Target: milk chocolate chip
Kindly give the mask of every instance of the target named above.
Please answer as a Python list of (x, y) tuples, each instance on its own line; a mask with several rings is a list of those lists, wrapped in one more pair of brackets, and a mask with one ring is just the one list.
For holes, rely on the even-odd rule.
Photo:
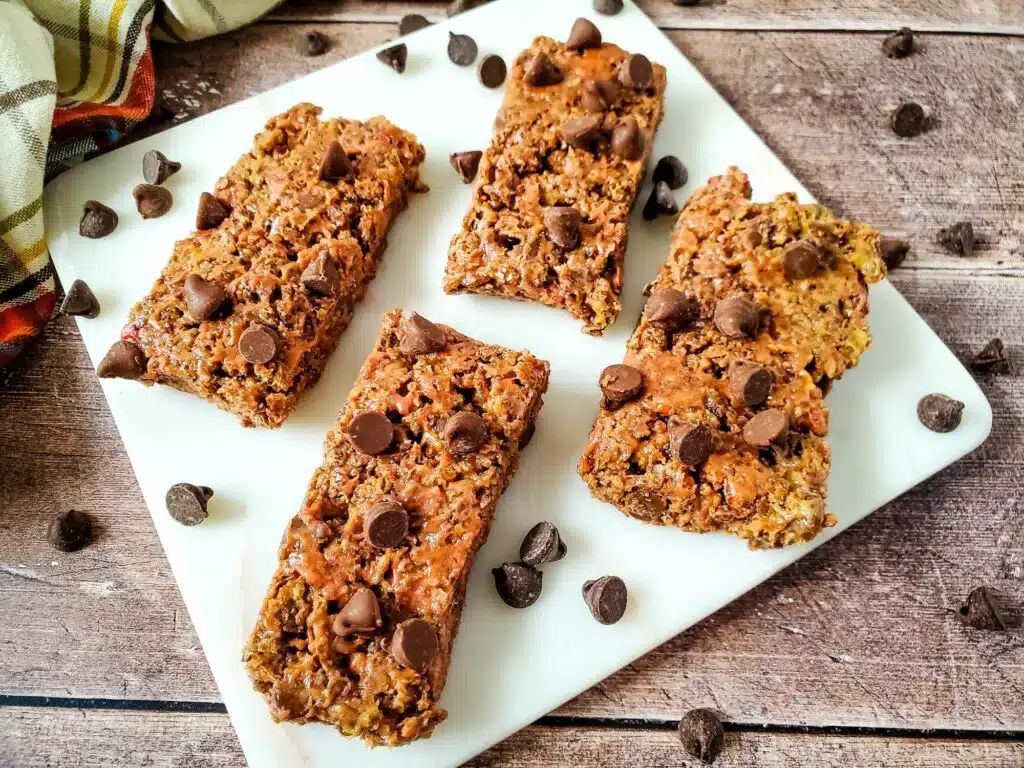
[(670, 453), (672, 458), (688, 466), (696, 466), (704, 462), (711, 454), (713, 450), (713, 437), (711, 431), (706, 425), (700, 424), (676, 423), (669, 428), (670, 446)]
[(277, 334), (269, 328), (257, 323), (251, 323), (241, 335), (238, 342), (238, 350), (247, 361), (253, 364), (266, 364), (273, 360), (277, 353), (279, 340)]
[(814, 275), (819, 271), (822, 261), (822, 253), (818, 244), (810, 240), (803, 239), (790, 244), (785, 250), (783, 260), (784, 274), (787, 279), (793, 281), (810, 277)]
[(392, 656), (402, 665), (418, 673), (424, 672), (439, 650), (439, 642), (437, 633), (433, 626), (421, 618), (411, 618), (401, 623), (397, 628), (392, 639), (391, 646)]
[(466, 151), (451, 154), (449, 157), (450, 164), (460, 176), (464, 184), (471, 183), (476, 176), (482, 155), (482, 151)]
[(60, 308), (60, 312), (67, 315), (84, 317), (93, 319), (100, 314), (100, 305), (93, 292), (83, 280), (76, 279), (68, 289)]
[(352, 419), (347, 429), (347, 434), (354, 447), (362, 453), (369, 455), (379, 455), (390, 447), (394, 439), (394, 427), (384, 414), (370, 411), (358, 414)]
[(449, 451), (457, 456), (463, 456), (473, 453), (485, 444), (488, 438), (488, 430), (483, 418), (474, 412), (468, 411), (459, 411), (447, 420), (444, 429), (444, 438)]
[(626, 117), (613, 128), (611, 143), (611, 149), (613, 153), (629, 161), (635, 161), (642, 157), (646, 140), (635, 118), (631, 117)]
[(588, 112), (601, 113), (612, 107), (619, 97), (620, 89), (618, 82), (614, 80), (601, 79), (586, 82), (583, 86), (581, 98), (581, 104)]
[(622, 64), (619, 70), (619, 81), (626, 87), (637, 89), (645, 89), (651, 86), (653, 82), (653, 68), (648, 58), (642, 54), (631, 54)]
[(383, 623), (378, 601), (373, 591), (365, 587), (360, 587), (336, 616), (332, 627), (335, 634), (343, 636), (349, 634), (372, 634), (382, 627)]
[(122, 340), (113, 344), (97, 368), (97, 375), (102, 378), (121, 378), (134, 380), (140, 378), (146, 371), (146, 359), (141, 347), (131, 341)]
[(613, 364), (602, 370), (599, 379), (599, 386), (603, 394), (601, 407), (606, 410), (615, 410), (630, 401), (640, 396), (643, 390), (643, 377), (640, 371), (630, 366), (623, 364)]
[(301, 284), (312, 293), (322, 296), (333, 296), (337, 291), (340, 277), (337, 269), (327, 253), (321, 252), (306, 266), (300, 277)]
[(563, 249), (570, 250), (576, 248), (579, 244), (582, 232), (582, 218), (579, 212), (574, 208), (562, 205), (553, 207), (546, 210), (543, 217), (544, 225), (550, 240)]
[(186, 305), (189, 316), (196, 322), (200, 322), (209, 318), (221, 305), (227, 297), (226, 292), (219, 286), (206, 280), (198, 274), (189, 274), (184, 283), (184, 289)]
[(202, 231), (217, 228), (228, 216), (230, 211), (220, 200), (210, 193), (204, 191), (200, 196), (196, 218), (196, 229)]
[(364, 532), (368, 541), (375, 547), (381, 549), (393, 548), (400, 545), (404, 540), (409, 528), (409, 517), (407, 512), (398, 501), (390, 498), (382, 498), (369, 509), (364, 520)]
[(669, 288), (663, 288), (652, 293), (646, 304), (645, 313), (648, 321), (663, 328), (668, 331), (677, 331), (691, 324), (698, 317), (699, 309), (697, 302), (679, 291)]
[(581, 17), (574, 22), (568, 39), (566, 43), (566, 48), (581, 50), (589, 48), (600, 48), (602, 43), (602, 36), (600, 31), (592, 22), (585, 18)]
[(405, 335), (400, 344), (400, 351), (405, 355), (412, 357), (442, 351), (448, 344), (446, 333), (441, 328), (418, 314), (414, 314), (405, 320), (402, 325)]
[(774, 377), (771, 371), (764, 367), (744, 360), (737, 360), (730, 364), (728, 372), (730, 392), (734, 397), (741, 400), (748, 406), (754, 406), (759, 405), (767, 399), (774, 381)]
[(337, 181), (352, 175), (354, 171), (352, 164), (342, 146), (336, 141), (332, 141), (327, 147), (319, 171), (319, 179), (327, 181)]
[(565, 142), (574, 148), (591, 150), (600, 138), (602, 133), (599, 120), (591, 115), (569, 119), (561, 124), (560, 131)]
[(170, 191), (163, 187), (150, 184), (139, 184), (134, 187), (133, 196), (136, 202), (137, 209), (144, 219), (156, 218), (165, 214), (172, 206), (173, 198)]
[(744, 427), (742, 432), (744, 440), (750, 445), (756, 448), (763, 449), (782, 442), (789, 430), (789, 420), (785, 412), (774, 408), (759, 412), (748, 421)]
[(718, 301), (714, 313), (714, 323), (717, 329), (726, 336), (733, 338), (753, 338), (758, 334), (761, 322), (761, 312), (758, 304), (745, 296), (735, 295)]
[(559, 83), (564, 79), (564, 74), (560, 68), (552, 62), (550, 58), (544, 53), (540, 52), (526, 65), (524, 76), (525, 81), (531, 86), (546, 86)]

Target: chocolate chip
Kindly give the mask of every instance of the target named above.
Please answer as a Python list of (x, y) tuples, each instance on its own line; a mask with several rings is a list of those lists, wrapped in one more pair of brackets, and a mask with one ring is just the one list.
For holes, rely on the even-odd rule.
[(630, 401), (640, 396), (644, 387), (643, 375), (636, 369), (626, 364), (613, 364), (603, 369), (599, 377), (599, 386), (603, 394), (601, 407), (606, 410), (615, 410)]
[(480, 6), (490, 0), (454, 0), (447, 6), (447, 16), (451, 17)]
[(337, 291), (340, 277), (337, 269), (327, 252), (321, 252), (307, 265), (301, 274), (300, 279), (301, 284), (312, 293), (323, 296), (333, 296)]
[(910, 138), (920, 135), (926, 128), (927, 119), (923, 107), (915, 102), (901, 104), (894, 112), (890, 119), (890, 125), (894, 133), (903, 138)]
[(566, 555), (567, 548), (560, 538), (558, 530), (552, 523), (545, 521), (537, 524), (530, 529), (521, 543), (520, 552), (521, 561), (528, 566), (536, 566), (546, 563), (558, 561)]
[(678, 735), (685, 751), (692, 757), (705, 764), (711, 765), (724, 749), (724, 728), (721, 720), (716, 713), (707, 709), (695, 709), (686, 713), (680, 721), (678, 728)]
[(718, 302), (714, 312), (714, 323), (717, 329), (726, 336), (733, 338), (753, 338), (758, 334), (761, 324), (761, 309), (757, 303), (742, 295), (734, 295)]
[(499, 56), (495, 54), (489, 54), (483, 58), (479, 66), (478, 75), (480, 81), (486, 88), (496, 88), (503, 84), (507, 75), (507, 67), (505, 61)]
[(759, 247), (763, 241), (763, 237), (759, 231), (752, 227), (752, 228), (745, 230), (742, 235), (742, 241), (746, 248), (753, 250)]
[(142, 163), (144, 180), (150, 184), (157, 185), (161, 184), (172, 175), (180, 170), (182, 164), (170, 160), (158, 150), (148, 150), (144, 156)]
[(965, 403), (938, 393), (934, 393), (925, 396), (919, 402), (917, 408), (918, 418), (925, 427), (935, 432), (942, 433), (947, 433), (956, 429), (960, 425)]
[(734, 397), (743, 401), (746, 405), (751, 407), (762, 404), (769, 396), (774, 380), (774, 375), (768, 368), (743, 360), (735, 360), (730, 365), (728, 371), (730, 393)]
[(621, 83), (628, 88), (641, 89), (648, 89), (653, 84), (653, 68), (648, 58), (642, 54), (631, 54), (622, 64), (619, 69), (618, 78)]
[(309, 31), (303, 37), (300, 43), (299, 49), (302, 54), (309, 56), (320, 56), (329, 50), (330, 46), (330, 39), (324, 34), (318, 31)]
[(180, 524), (191, 527), (198, 525), (204, 521), (208, 515), (207, 505), (210, 498), (214, 495), (213, 490), (205, 486), (198, 486), (188, 483), (177, 483), (169, 488), (165, 496), (165, 505), (171, 517)]
[(319, 179), (327, 181), (337, 181), (350, 176), (354, 173), (352, 164), (342, 146), (336, 141), (332, 141), (327, 147), (319, 171)]
[(420, 673), (424, 672), (439, 651), (439, 643), (437, 631), (425, 620), (418, 618), (412, 618), (404, 621), (397, 627), (391, 642), (391, 654), (401, 665)]
[(562, 123), (560, 127), (561, 134), (566, 143), (575, 148), (588, 150), (593, 148), (602, 135), (600, 122), (597, 118), (590, 116), (585, 116), (570, 119)]
[(563, 249), (570, 250), (575, 248), (579, 245), (582, 233), (582, 217), (576, 209), (569, 206), (556, 206), (546, 210), (543, 217), (545, 228), (548, 236), (551, 241)]
[(530, 565), (523, 563), (506, 562), (500, 567), (491, 569), (497, 592), (505, 604), (511, 607), (520, 609), (528, 607), (536, 602), (542, 591), (542, 573)]
[(583, 597), (592, 615), (599, 623), (607, 625), (615, 624), (622, 618), (627, 606), (627, 589), (622, 579), (616, 576), (604, 576), (598, 579), (586, 581), (583, 586)]
[(399, 26), (399, 35), (406, 35), (421, 29), (432, 25), (433, 24), (422, 15), (413, 13), (414, 14), (407, 14), (400, 19)]
[(663, 495), (650, 489), (639, 489), (628, 493), (623, 500), (624, 511), (630, 516), (642, 520), (650, 521), (659, 519), (667, 509), (667, 502)]
[(83, 205), (83, 213), (79, 227), (80, 235), (91, 239), (99, 239), (112, 233), (118, 225), (118, 216), (112, 209), (95, 200), (87, 200)]
[(785, 250), (783, 258), (783, 269), (786, 279), (793, 281), (810, 277), (816, 274), (821, 267), (822, 259), (822, 253), (818, 244), (810, 240), (803, 239), (790, 244)]
[(378, 601), (373, 591), (365, 587), (360, 587), (335, 617), (332, 626), (334, 633), (340, 636), (351, 634), (372, 634), (382, 627), (383, 623)]
[(220, 200), (210, 193), (204, 192), (200, 195), (196, 218), (196, 229), (200, 231), (210, 230), (217, 227), (228, 217), (230, 210)]
[(241, 335), (238, 342), (238, 349), (241, 354), (250, 364), (265, 364), (273, 360), (277, 353), (279, 339), (276, 333), (269, 328), (258, 323), (251, 323)]
[(133, 194), (137, 209), (144, 219), (148, 219), (160, 217), (170, 210), (173, 200), (171, 192), (163, 187), (150, 184), (139, 184), (134, 187)]
[(626, 117), (612, 130), (611, 147), (612, 152), (626, 160), (632, 161), (639, 160), (643, 155), (646, 139), (634, 117)]
[(588, 112), (601, 113), (611, 108), (618, 99), (620, 92), (620, 87), (617, 81), (602, 79), (587, 81), (582, 87), (581, 104)]
[(593, 6), (596, 11), (604, 15), (616, 15), (623, 10), (623, 0), (594, 0)]
[(981, 351), (972, 358), (969, 364), (970, 368), (976, 371), (1003, 374), (1009, 373), (1010, 369), (1009, 362), (1005, 352), (1003, 342), (998, 338), (992, 338)]
[(409, 515), (399, 502), (390, 498), (382, 498), (368, 510), (364, 523), (364, 530), (367, 540), (375, 547), (379, 549), (386, 549), (399, 546), (404, 540), (409, 530)]
[(880, 237), (880, 254), (888, 270), (895, 269), (902, 265), (908, 253), (910, 246), (909, 241), (902, 239), (885, 236)]
[(84, 317), (92, 319), (98, 316), (100, 312), (100, 305), (93, 292), (83, 280), (76, 279), (68, 289), (60, 308), (61, 314)]
[(408, 51), (407, 47), (405, 43), (400, 43), (381, 50), (377, 52), (376, 57), (379, 61), (388, 66), (396, 72), (400, 74), (404, 73), (406, 66)]
[(688, 171), (682, 162), (676, 157), (671, 155), (667, 155), (658, 160), (653, 173), (653, 180), (655, 183), (664, 182), (672, 191), (680, 188), (686, 184), (688, 180)]
[(600, 31), (592, 22), (585, 18), (581, 17), (576, 19), (571, 29), (569, 37), (566, 43), (566, 47), (572, 49), (582, 50), (590, 48), (600, 48), (602, 43), (602, 36)]
[(196, 322), (200, 322), (209, 318), (221, 305), (227, 297), (226, 293), (220, 286), (208, 281), (197, 274), (189, 274), (184, 283), (185, 302), (189, 316)]
[(482, 151), (475, 151), (455, 152), (448, 157), (451, 165), (460, 176), (464, 184), (471, 183), (475, 177), (477, 173), (480, 161), (482, 157)]
[(131, 341), (117, 341), (112, 345), (97, 368), (97, 375), (101, 378), (121, 378), (133, 380), (139, 379), (146, 371), (146, 359), (141, 347)]
[(489, 433), (483, 418), (474, 412), (466, 411), (459, 411), (447, 420), (444, 427), (443, 434), (448, 450), (456, 456), (465, 456), (476, 451), (486, 443)]
[(914, 36), (912, 30), (907, 27), (903, 27), (896, 32), (891, 34), (885, 38), (882, 45), (884, 54), (890, 58), (903, 58), (908, 56), (914, 51)]
[(675, 423), (668, 430), (670, 441), (670, 454), (672, 458), (688, 466), (696, 466), (704, 462), (713, 452), (714, 444), (711, 430), (704, 424)]
[(525, 67), (524, 78), (529, 85), (536, 86), (547, 86), (559, 83), (563, 80), (564, 74), (560, 68), (552, 62), (550, 58), (543, 52), (539, 52)]
[(668, 331), (677, 331), (691, 324), (699, 316), (699, 308), (696, 301), (679, 291), (669, 288), (663, 288), (652, 293), (645, 306), (645, 314), (648, 321), (663, 328)]
[(47, 539), (51, 546), (62, 552), (71, 552), (76, 551), (88, 545), (92, 540), (92, 520), (86, 513), (75, 510), (58, 513), (50, 522), (47, 529)]
[(448, 341), (445, 331), (438, 326), (418, 314), (414, 313), (402, 323), (404, 335), (399, 347), (402, 354), (412, 357), (438, 352), (446, 348)]
[(347, 429), (347, 433), (352, 444), (361, 453), (369, 455), (378, 455), (386, 451), (391, 445), (394, 439), (394, 427), (384, 414), (373, 411), (360, 413), (353, 417)]
[(948, 228), (940, 229), (937, 237), (938, 243), (948, 250), (963, 257), (969, 257), (973, 255), (975, 244), (975, 237), (973, 227), (970, 221), (961, 221)]
[(662, 181), (655, 184), (643, 208), (642, 215), (645, 220), (651, 221), (660, 216), (673, 215), (677, 214), (679, 209), (673, 194), (667, 183)]
[(785, 412), (772, 408), (760, 412), (753, 416), (744, 426), (742, 434), (745, 441), (751, 446), (761, 449), (768, 448), (775, 444), (781, 444), (788, 433), (789, 427), (789, 419)]
[(970, 592), (964, 604), (959, 608), (957, 613), (958, 617), (963, 624), (974, 629), (993, 631), (1005, 631), (1009, 626), (1008, 618), (1003, 611), (995, 594), (985, 586), (979, 586)]
[(449, 32), (449, 40), (447, 48), (447, 53), (450, 60), (457, 65), (462, 66), (470, 66), (475, 60), (478, 53), (478, 47), (474, 39), (467, 35), (460, 34)]

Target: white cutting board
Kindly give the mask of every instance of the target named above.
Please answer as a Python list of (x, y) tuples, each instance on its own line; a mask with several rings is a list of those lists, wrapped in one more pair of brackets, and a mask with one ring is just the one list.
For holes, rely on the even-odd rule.
[[(226, 411), (170, 389), (111, 379), (101, 383), (171, 566), (248, 760), (252, 766), (455, 766), (516, 731), (734, 599), (879, 507), (978, 446), (990, 432), (991, 410), (974, 379), (888, 282), (870, 289), (875, 345), (831, 393), (833, 463), (829, 505), (841, 523), (808, 546), (752, 553), (738, 539), (646, 526), (591, 498), (574, 469), (598, 406), (597, 373), (618, 360), (642, 304), (641, 290), (667, 255), (671, 221), (643, 222), (638, 204), (631, 225), (622, 317), (602, 339), (584, 336), (579, 322), (558, 310), (493, 298), (443, 295), (441, 286), (446, 250), (471, 197), (446, 160), (451, 152), (485, 147), (503, 94), (478, 85), (474, 68), (458, 68), (445, 58), (448, 28), (475, 36), (481, 51), (511, 59), (540, 33), (564, 40), (577, 15), (595, 20), (607, 39), (667, 66), (667, 109), (653, 155), (677, 154), (690, 170), (691, 183), (677, 195), (681, 203), (697, 184), (734, 163), (750, 173), (756, 200), (792, 189), (811, 200), (802, 186), (661, 32), (631, 3), (615, 18), (596, 15), (589, 0), (502, 0), (407, 37), (410, 61), (402, 77), (385, 67), (369, 52), (81, 165), (48, 186), (45, 207), (50, 249), (64, 286), (81, 277), (93, 288), (103, 308), (98, 319), (77, 321), (94, 366), (115, 340), (132, 304), (150, 288), (178, 239), (191, 233), (197, 200), (249, 145), (267, 118), (303, 100), (324, 106), (326, 115), (365, 118), (379, 113), (415, 133), (428, 150), (422, 178), (432, 187), (397, 220), (382, 267), (318, 385), (279, 431), (246, 431)], [(397, 304), (492, 343), (528, 349), (552, 363), (551, 383), (535, 436), (503, 501), (489, 541), (479, 554), (443, 700), (450, 717), (430, 739), (401, 748), (371, 750), (325, 726), (273, 724), (249, 682), (239, 656), (276, 563), (276, 549), (286, 522), (299, 508), (311, 472), (320, 462), (321, 443), (376, 338), (380, 315)], [(522, 612), (505, 607), (495, 593), (489, 568), (517, 557), (521, 535), (542, 518), (555, 522), (568, 546), (567, 558), (544, 567), (544, 591), (538, 603)], [(182, 163), (182, 171), (167, 182), (177, 201), (170, 214), (144, 222), (134, 210), (131, 189), (141, 178), (141, 157), (151, 147)], [(628, 613), (617, 625), (604, 627), (592, 619), (580, 595), (584, 579), (619, 574), (630, 588)], [(162, 502), (167, 487), (182, 480), (215, 488), (210, 519), (195, 529), (171, 521)], [(966, 402), (962, 425), (950, 435), (933, 434), (917, 423), (917, 399), (936, 390)], [(76, 233), (83, 201), (90, 197), (110, 204), (121, 216), (117, 231), (101, 241), (86, 240)]]

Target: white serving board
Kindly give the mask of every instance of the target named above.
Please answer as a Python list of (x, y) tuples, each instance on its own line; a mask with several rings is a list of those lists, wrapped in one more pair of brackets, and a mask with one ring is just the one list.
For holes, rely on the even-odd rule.
[[(93, 288), (103, 308), (99, 318), (78, 323), (94, 366), (117, 337), (131, 305), (151, 287), (177, 240), (191, 232), (197, 198), (246, 149), (267, 118), (303, 100), (320, 104), (328, 116), (367, 117), (380, 113), (415, 133), (428, 150), (423, 176), (432, 191), (415, 197), (394, 228), (382, 267), (318, 385), (279, 431), (244, 430), (226, 411), (170, 389), (117, 380), (101, 382), (165, 551), (248, 760), (252, 766), (455, 766), (531, 722), (729, 602), (977, 446), (990, 433), (991, 409), (970, 375), (899, 294), (885, 281), (870, 290), (875, 345), (830, 394), (833, 458), (829, 505), (841, 523), (808, 546), (754, 553), (736, 538), (645, 526), (592, 499), (574, 469), (598, 406), (597, 372), (620, 357), (642, 304), (641, 289), (666, 257), (671, 221), (642, 222), (638, 204), (631, 225), (622, 317), (603, 338), (590, 338), (566, 312), (492, 298), (444, 295), (440, 288), (448, 241), (457, 230), (471, 195), (447, 164), (450, 152), (486, 146), (502, 94), (479, 86), (473, 68), (458, 68), (445, 58), (448, 29), (472, 34), (483, 54), (498, 52), (508, 63), (539, 33), (565, 40), (574, 18), (585, 14), (598, 24), (606, 38), (668, 67), (667, 111), (653, 155), (677, 154), (690, 170), (691, 183), (677, 195), (681, 202), (701, 181), (735, 163), (751, 175), (756, 200), (792, 189), (811, 200), (803, 187), (662, 33), (632, 4), (614, 18), (593, 14), (590, 0), (502, 0), (407, 37), (410, 61), (403, 77), (388, 70), (369, 52), (81, 165), (48, 186), (45, 207), (50, 249), (64, 286), (81, 277)], [(280, 536), (320, 459), (321, 444), (376, 337), (381, 314), (399, 304), (485, 341), (529, 350), (552, 363), (551, 383), (535, 436), (501, 505), (491, 536), (477, 559), (443, 702), (450, 717), (432, 738), (402, 748), (371, 750), (327, 727), (274, 724), (249, 682), (239, 656), (274, 568)], [(541, 518), (555, 522), (569, 547), (565, 560), (544, 567), (544, 592), (536, 605), (520, 612), (503, 606), (494, 590), (489, 568), (516, 557), (521, 536)], [(176, 204), (165, 217), (144, 222), (134, 210), (131, 189), (141, 178), (141, 156), (153, 147), (184, 164), (169, 182)], [(609, 628), (593, 621), (580, 595), (583, 580), (617, 573), (629, 586), (629, 606), (623, 621)], [(163, 501), (167, 487), (182, 480), (215, 488), (210, 519), (198, 528), (183, 528), (168, 518)], [(930, 434), (915, 419), (919, 397), (937, 389), (967, 403), (961, 427), (949, 435)], [(76, 234), (82, 203), (91, 197), (111, 205), (120, 215), (120, 227), (108, 238), (93, 242)]]

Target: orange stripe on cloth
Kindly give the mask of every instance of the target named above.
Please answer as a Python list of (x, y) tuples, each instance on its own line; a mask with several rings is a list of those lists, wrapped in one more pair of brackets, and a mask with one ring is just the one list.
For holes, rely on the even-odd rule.
[[(39, 332), (55, 311), (56, 295), (54, 291), (47, 291), (35, 299), (32, 303), (14, 307), (0, 313), (0, 342), (12, 345), (20, 345)], [(0, 354), (0, 366), (5, 362), (4, 355)]]
[[(53, 126), (55, 131), (71, 123), (105, 117), (117, 118), (133, 122), (140, 122), (148, 116), (155, 100), (155, 76), (151, 50), (148, 46), (131, 79), (129, 93), (122, 105), (113, 105), (84, 103), (74, 107), (62, 108), (58, 107), (54, 114)], [(61, 140), (61, 136), (54, 139)]]

